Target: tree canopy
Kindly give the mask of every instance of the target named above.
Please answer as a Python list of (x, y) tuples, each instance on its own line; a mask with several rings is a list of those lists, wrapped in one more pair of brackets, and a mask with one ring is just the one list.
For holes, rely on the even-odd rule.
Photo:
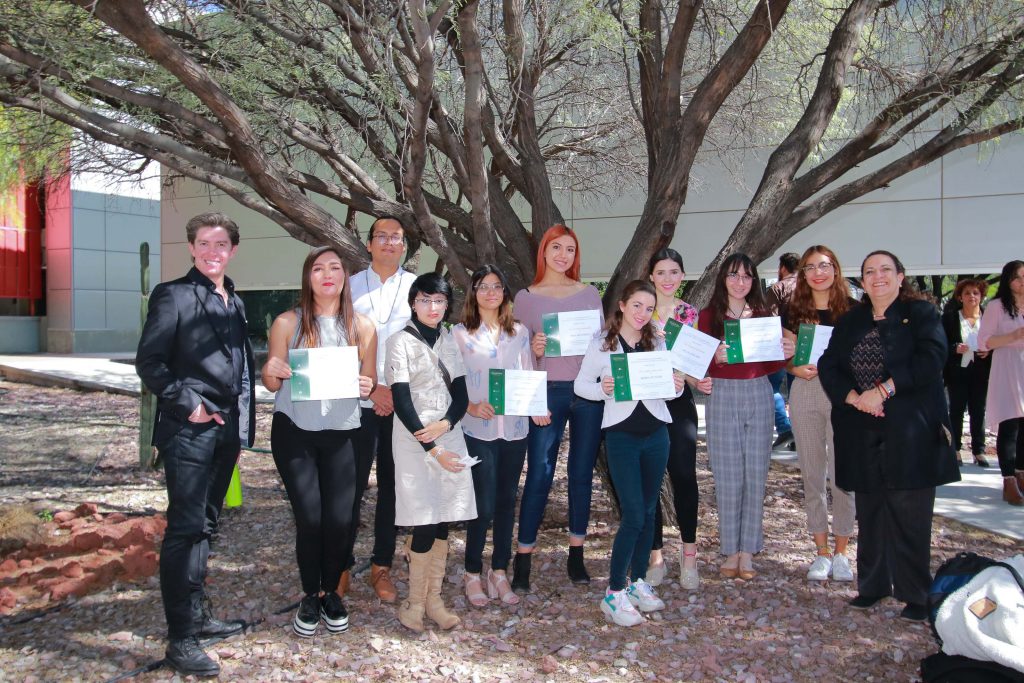
[[(236, 0), (232, 2), (67, 0), (60, 2), (0, 0), (0, 105), (32, 111), (125, 151), (124, 170), (138, 171), (140, 159), (159, 161), (172, 174), (208, 183), (310, 244), (336, 243), (351, 267), (368, 259), (355, 228), (356, 214), (394, 215), (406, 222), (413, 251), (424, 242), (438, 254), (457, 284), (466, 286), (469, 271), (485, 261), (500, 264), (516, 286), (532, 281), (537, 237), (563, 217), (557, 199), (568, 190), (595, 197), (635, 191), (645, 196), (644, 209), (608, 290), (612, 299), (624, 282), (641, 274), (651, 253), (672, 240), (698, 162), (717, 156), (733, 164), (751, 146), (773, 149), (749, 207), (721, 251), (743, 250), (760, 261), (822, 215), (952, 151), (998, 138), (1024, 126), (1020, 103), (1024, 62), (1024, 4), (1016, 0), (815, 0), (803, 4), (782, 0), (386, 0)], [(704, 281), (691, 293), (699, 304), (707, 293)], [(860, 166), (881, 157), (885, 162), (866, 173)]]

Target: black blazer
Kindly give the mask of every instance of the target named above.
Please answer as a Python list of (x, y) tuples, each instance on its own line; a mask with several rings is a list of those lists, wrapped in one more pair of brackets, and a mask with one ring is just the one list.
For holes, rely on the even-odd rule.
[(147, 319), (142, 332), (136, 357), (136, 370), (143, 382), (158, 397), (158, 412), (153, 444), (158, 444), (181, 429), (201, 401), (209, 413), (238, 411), (240, 439), (247, 447), (252, 445), (255, 431), (254, 356), (248, 337), (244, 306), (229, 279), (225, 278), (225, 285), (241, 324), (244, 342), (241, 393), (235, 385), (235, 374), (230, 345), (230, 319), (211, 281), (193, 267), (183, 278), (156, 285), (150, 298)]
[[(920, 300), (897, 300), (887, 309), (885, 319), (878, 322), (884, 349), (884, 365), (895, 384), (896, 394), (885, 403), (884, 431), (885, 437), (885, 481), (891, 489), (915, 489), (932, 487), (959, 480), (960, 476), (951, 442), (949, 413), (941, 373), (947, 357), (947, 343), (937, 311), (930, 303)], [(857, 410), (844, 402), (850, 391), (857, 389), (851, 365), (851, 350), (871, 329), (874, 323), (871, 304), (863, 304), (852, 309), (837, 321), (828, 347), (818, 362), (819, 377), (832, 403), (831, 419), (833, 423), (837, 486), (848, 491), (869, 490), (868, 482), (872, 481), (864, 470), (863, 436), (878, 419)]]
[(942, 315), (942, 325), (948, 342), (947, 359), (943, 371), (944, 380), (947, 386), (958, 378), (962, 369), (982, 373), (986, 381), (990, 372), (991, 362), (991, 354), (981, 359), (976, 354), (973, 362), (966, 368), (961, 368), (961, 355), (956, 353), (956, 346), (963, 342), (959, 318), (960, 308), (951, 308)]

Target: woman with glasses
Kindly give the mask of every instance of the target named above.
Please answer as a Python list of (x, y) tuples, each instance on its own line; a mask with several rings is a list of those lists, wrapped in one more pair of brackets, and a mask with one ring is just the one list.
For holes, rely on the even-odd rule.
[[(679, 558), (681, 587), (692, 591), (699, 587), (696, 538), (699, 498), (696, 475), (696, 463), (698, 416), (692, 391), (688, 383), (682, 395), (666, 402), (672, 419), (667, 425), (670, 444), (667, 471), (672, 487), (674, 509), (682, 540)], [(682, 257), (675, 249), (665, 248), (655, 253), (650, 260), (648, 274), (656, 292), (657, 300), (652, 322), (658, 335), (663, 337), (665, 324), (671, 319), (686, 325), (695, 326), (699, 312), (696, 308), (676, 297), (676, 293), (685, 275)], [(658, 586), (665, 576), (666, 566), (662, 552), (664, 543), (662, 503), (658, 503), (655, 514), (653, 546), (646, 581), (653, 586)], [(707, 391), (711, 388), (710, 378), (703, 378), (696, 385)]]
[(1024, 398), (1024, 261), (1014, 260), (1004, 264), (995, 296), (987, 307), (982, 319), (979, 340), (981, 347), (992, 352), (992, 368), (986, 403), (988, 424), (997, 434), (996, 445), (1000, 469), (1003, 476), (1003, 500), (1014, 506), (1024, 505)]
[(400, 622), (412, 630), (422, 633), (424, 613), (444, 629), (452, 629), (461, 620), (445, 608), (441, 594), (448, 552), (448, 523), (477, 517), (472, 475), (466, 461), (468, 454), (460, 423), (467, 406), (465, 371), (457, 344), (442, 324), (451, 299), (451, 287), (439, 274), (429, 273), (419, 276), (411, 285), (408, 298), (414, 316), (406, 327), (389, 338), (385, 366), (386, 378), (391, 390), (397, 419), (392, 438), (395, 467), (397, 525), (413, 527), (413, 532), (405, 547), (409, 562), (409, 593), (397, 612)]
[(354, 312), (342, 259), (333, 247), (321, 247), (311, 251), (303, 263), (299, 307), (277, 316), (269, 332), (268, 359), (260, 374), (265, 388), (276, 393), (271, 435), (273, 457), (289, 498), (296, 526), (295, 550), (304, 595), (293, 621), (293, 632), (302, 637), (313, 637), (321, 619), (330, 633), (339, 633), (348, 629), (348, 614), (337, 591), (352, 529), (352, 511), (356, 493), (356, 438), (360, 424), (359, 399), (292, 400), (292, 373), (288, 358), (290, 349), (357, 346), (360, 360), (359, 379), (360, 398), (368, 396), (376, 380), (376, 334), (371, 320)]
[(919, 622), (927, 617), (927, 600), (931, 582), (930, 568), (931, 534), (935, 487), (960, 479), (950, 435), (949, 415), (941, 374), (947, 355), (947, 344), (937, 309), (913, 290), (902, 263), (889, 251), (874, 251), (865, 258), (860, 271), (868, 301), (851, 309), (836, 322), (828, 347), (817, 363), (821, 383), (832, 403), (837, 487), (854, 493), (858, 531), (857, 560), (858, 595), (848, 603), (856, 609), (867, 609), (890, 595), (906, 603), (900, 617)]
[[(499, 599), (506, 605), (516, 605), (521, 600), (511, 588), (506, 573), (510, 559), (517, 493), (525, 459), (529, 421), (528, 417), (497, 415), (489, 400), (489, 373), (490, 369), (533, 370), (533, 356), (528, 331), (513, 319), (511, 293), (504, 275), (495, 265), (485, 265), (472, 274), (470, 294), (465, 299), (462, 322), (453, 328), (452, 333), (460, 350), (466, 370), (466, 382), (469, 404), (462, 425), (470, 455), (480, 461), (472, 470), (478, 517), (468, 524), (465, 557), (465, 592), (470, 603), (478, 608), (486, 605), (489, 599)], [(490, 569), (486, 576), (486, 593), (481, 580), (483, 549), (493, 520), (493, 549)]]
[(951, 307), (942, 315), (942, 323), (947, 338), (949, 351), (943, 374), (949, 397), (953, 442), (957, 455), (958, 466), (963, 464), (961, 456), (964, 414), (969, 408), (970, 420), (971, 449), (976, 464), (982, 467), (989, 467), (985, 454), (985, 423), (986, 399), (991, 363), (990, 352), (980, 348), (978, 342), (981, 320), (984, 310), (981, 304), (988, 289), (988, 283), (984, 280), (968, 278), (957, 282), (952, 298), (960, 305)]
[[(763, 549), (763, 500), (770, 459), (774, 418), (774, 400), (768, 375), (784, 366), (784, 360), (727, 364), (728, 346), (723, 342), (716, 353), (708, 372), (713, 381), (706, 408), (708, 453), (715, 484), (719, 526), (720, 553), (727, 558), (720, 567), (720, 575), (725, 578), (753, 579), (756, 575), (751, 558)], [(771, 316), (754, 262), (746, 254), (734, 253), (724, 260), (717, 274), (709, 305), (698, 314), (698, 330), (724, 340), (725, 321)], [(784, 358), (792, 357), (795, 348), (792, 339), (783, 339), (781, 343)]]
[(582, 363), (582, 355), (545, 357), (546, 337), (543, 324), (543, 314), (588, 310), (597, 311), (600, 325), (603, 321), (601, 298), (595, 287), (580, 282), (580, 249), (575, 233), (565, 225), (554, 225), (546, 231), (538, 248), (536, 276), (533, 283), (515, 296), (515, 314), (531, 335), (531, 347), (539, 369), (547, 372), (547, 399), (550, 416), (532, 418), (528, 441), (527, 470), (520, 511), (517, 553), (514, 560), (513, 588), (520, 592), (529, 591), (531, 562), (553, 479), (559, 450), (566, 423), (571, 427), (567, 465), (568, 489), (569, 552), (566, 571), (572, 583), (589, 583), (590, 578), (584, 566), (583, 547), (589, 521), (593, 473), (600, 438), (603, 403), (574, 395), (573, 384)]
[[(837, 486), (835, 474), (835, 458), (831, 417), (831, 402), (821, 386), (816, 362), (796, 366), (791, 359), (788, 370), (795, 378), (791, 386), (790, 413), (804, 490), (804, 502), (808, 527), (816, 547), (816, 555), (807, 572), (807, 579), (821, 581), (829, 579), (846, 582), (853, 580), (853, 573), (845, 552), (854, 530), (855, 516), (853, 495)], [(801, 323), (833, 327), (838, 319), (857, 303), (851, 298), (836, 255), (827, 246), (815, 245), (805, 251), (797, 266), (797, 280), (792, 297), (782, 316), (784, 335), (794, 341), (798, 339)], [(828, 529), (827, 482), (831, 482), (833, 507), (832, 530), (834, 538), (834, 553), (829, 550)]]

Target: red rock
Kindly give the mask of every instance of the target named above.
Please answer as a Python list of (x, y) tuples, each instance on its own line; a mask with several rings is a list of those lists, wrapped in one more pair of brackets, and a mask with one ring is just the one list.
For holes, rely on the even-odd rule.
[(16, 605), (17, 601), (17, 597), (15, 593), (8, 588), (0, 588), (0, 607), (12, 607)]
[(85, 573), (80, 563), (76, 561), (71, 561), (61, 566), (60, 571), (61, 575), (68, 578), (79, 578)]
[(76, 518), (75, 513), (70, 511), (61, 511), (53, 514), (53, 521), (59, 524), (63, 524), (67, 523)]
[(102, 522), (104, 519), (103, 515), (99, 513), (96, 513), (92, 515), (93, 519), (98, 522)]
[(106, 522), (116, 524), (126, 521), (128, 519), (127, 515), (119, 512), (109, 514), (106, 518)]
[(99, 533), (93, 532), (83, 532), (73, 537), (72, 544), (75, 549), (80, 552), (88, 552), (100, 548), (103, 544), (103, 540)]
[(5, 573), (9, 573), (14, 571), (18, 569), (18, 562), (13, 559), (8, 559), (0, 563), (0, 572)]
[(94, 515), (98, 512), (98, 506), (94, 503), (82, 503), (73, 510), (77, 517), (84, 517)]
[(86, 595), (94, 582), (94, 578), (89, 576), (85, 576), (77, 579), (70, 579), (58, 584), (52, 588), (49, 594), (50, 600), (55, 601), (63, 600), (72, 595), (81, 596)]
[(23, 569), (31, 567), (33, 564), (32, 560), (28, 559), (23, 559), (18, 561), (18, 566)]
[(114, 546), (118, 548), (127, 548), (131, 546), (142, 544), (147, 541), (147, 537), (143, 529), (136, 527), (125, 528), (123, 527), (118, 530), (121, 532), (119, 537), (114, 540)]
[(158, 558), (156, 552), (143, 546), (134, 546), (125, 551), (124, 562), (124, 570), (129, 578), (140, 578), (152, 576), (157, 570), (159, 566)]

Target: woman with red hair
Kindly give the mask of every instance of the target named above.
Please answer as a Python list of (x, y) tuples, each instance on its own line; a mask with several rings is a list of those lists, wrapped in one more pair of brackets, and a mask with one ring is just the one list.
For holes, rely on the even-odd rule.
[(517, 294), (514, 301), (515, 315), (531, 334), (531, 347), (539, 369), (547, 372), (547, 398), (549, 413), (547, 418), (533, 417), (528, 439), (526, 480), (521, 501), (517, 551), (514, 561), (513, 589), (521, 592), (528, 591), (532, 555), (553, 479), (560, 444), (567, 421), (570, 426), (570, 440), (567, 464), (568, 484), (569, 554), (566, 572), (574, 583), (588, 583), (590, 579), (583, 562), (583, 545), (589, 521), (593, 472), (600, 437), (603, 403), (582, 398), (574, 394), (574, 383), (582, 363), (583, 355), (545, 357), (546, 337), (542, 320), (544, 314), (588, 310), (597, 310), (603, 325), (602, 304), (595, 287), (580, 282), (580, 250), (575, 232), (563, 225), (554, 225), (545, 232), (538, 249), (536, 278), (531, 285)]

